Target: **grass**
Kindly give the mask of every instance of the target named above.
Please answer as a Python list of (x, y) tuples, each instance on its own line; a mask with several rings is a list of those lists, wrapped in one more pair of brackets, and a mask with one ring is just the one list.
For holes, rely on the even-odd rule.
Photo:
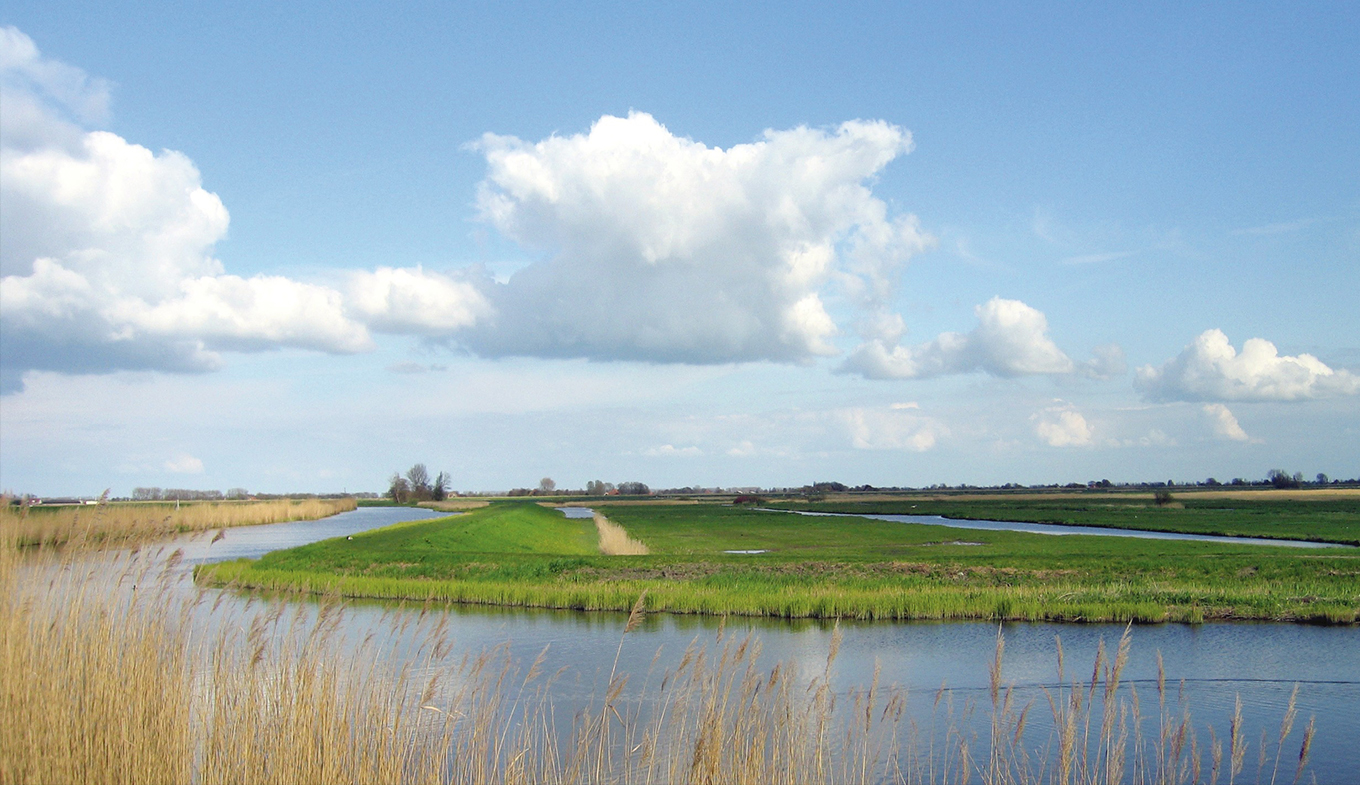
[[(1360, 608), (1360, 551), (1294, 549), (1218, 543), (1105, 537), (1062, 537), (905, 524), (852, 518), (815, 517), (709, 505), (608, 507), (609, 520), (650, 550), (649, 556), (601, 556), (588, 521), (570, 520), (532, 503), (501, 503), (457, 517), (406, 524), (266, 555), (257, 561), (240, 561), (202, 567), (196, 576), (205, 584), (359, 597), (625, 611), (645, 592), (647, 611), (789, 617), (880, 619), (959, 619), (1151, 622), (1237, 619), (1354, 623)], [(726, 554), (726, 550), (768, 550), (756, 555)]]
[(323, 499), (205, 502), (139, 502), (47, 507), (32, 507), (10, 504), (8, 498), (0, 498), (0, 538), (7, 538), (23, 546), (68, 544), (72, 542), (123, 542), (161, 538), (171, 534), (300, 520), (313, 520), (355, 509), (354, 499)]
[[(759, 667), (760, 642), (750, 636), (695, 640), (676, 667), (648, 677), (614, 671), (586, 709), (565, 719), (554, 712), (552, 686), (561, 675), (511, 661), (502, 648), (459, 659), (452, 652), (447, 615), (409, 614), (373, 636), (342, 636), (343, 610), (333, 603), (266, 608), (244, 617), (220, 620), (211, 633), (194, 628), (210, 597), (179, 601), (170, 589), (176, 556), (164, 565), (137, 556), (112, 571), (82, 561), (84, 542), (62, 550), (18, 548), (12, 536), (0, 539), (0, 783), (221, 783), (630, 783), (963, 783), (1151, 783), (1234, 782), (1254, 772), (1257, 781), (1299, 782), (1305, 777), (1313, 724), (1297, 730), (1292, 698), (1276, 734), (1250, 742), (1239, 705), (1221, 738), (1197, 722), (1162, 677), (1145, 701), (1120, 682), (1133, 637), (1128, 631), (1114, 652), (1099, 652), (1087, 678), (1066, 674), (1060, 645), (1056, 652), (1058, 679), (1043, 701), (1022, 703), (1003, 679), (1004, 639), (998, 636), (986, 701), (977, 706), (940, 689), (929, 719), (906, 716), (906, 693), (874, 680), (845, 694), (830, 688), (840, 640), (837, 629), (821, 672), (804, 673), (793, 663)], [(518, 507), (493, 518), (513, 527), (535, 520)], [(636, 598), (618, 650), (645, 611)], [(413, 537), (418, 526), (383, 531), (380, 538)], [(1034, 731), (1036, 713), (1047, 713), (1052, 730)], [(980, 734), (968, 722), (975, 710), (986, 721)], [(137, 584), (136, 592), (109, 591), (111, 584)], [(415, 641), (412, 650), (397, 642), (405, 632)], [(398, 650), (408, 650), (407, 665), (396, 664)]]
[(920, 497), (870, 501), (780, 502), (773, 507), (857, 514), (899, 514), (938, 515), (949, 518), (1012, 521), (1151, 530), (1182, 533), (1321, 541), (1360, 545), (1360, 496), (1272, 497), (1258, 491), (1259, 498), (1222, 498), (1206, 494), (1173, 496), (1174, 505), (1156, 506), (1151, 498), (1122, 498), (1105, 494), (1092, 499), (1076, 497), (1014, 499), (1002, 494), (965, 500), (947, 500)]

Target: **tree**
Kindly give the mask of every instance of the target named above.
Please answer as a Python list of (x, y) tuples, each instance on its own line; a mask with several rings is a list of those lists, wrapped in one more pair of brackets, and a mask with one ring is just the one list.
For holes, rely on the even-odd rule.
[(431, 486), (431, 498), (435, 501), (442, 501), (447, 498), (449, 487), (451, 483), (451, 478), (448, 473), (441, 471), (436, 477)]
[(552, 494), (556, 488), (556, 483), (551, 477), (542, 477), (539, 483), (538, 489), (541, 494)]
[(390, 485), (388, 494), (396, 504), (403, 504), (410, 500), (411, 488), (408, 480), (399, 473), (395, 473), (390, 479)]
[(615, 489), (614, 484), (596, 480), (592, 480), (587, 483), (586, 488), (587, 495), (596, 496), (604, 496)]
[(422, 463), (417, 463), (407, 471), (406, 478), (409, 482), (410, 495), (417, 500), (425, 500), (430, 498), (431, 492), (430, 476), (427, 467)]
[(1319, 472), (1316, 476), (1316, 484), (1321, 485), (1325, 485), (1329, 483), (1329, 477), (1324, 473)]
[(617, 487), (620, 495), (649, 495), (651, 492), (650, 488), (644, 483), (636, 481), (620, 482)]
[(1302, 473), (1292, 476), (1287, 471), (1280, 469), (1273, 469), (1268, 472), (1267, 481), (1277, 489), (1297, 488), (1301, 485)]

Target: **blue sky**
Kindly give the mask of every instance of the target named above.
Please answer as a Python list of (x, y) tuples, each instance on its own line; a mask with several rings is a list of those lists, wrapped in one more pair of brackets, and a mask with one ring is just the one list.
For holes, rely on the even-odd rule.
[(466, 490), (640, 479), (654, 486), (785, 486), (827, 479), (883, 485), (1260, 477), (1270, 468), (1360, 476), (1360, 89), (1360, 13), (1354, 5), (1126, 6), (686, 5), (381, 6), (8, 3), (4, 7), (0, 369), (0, 486), (24, 493), (126, 493), (135, 485), (283, 490), (380, 490), (390, 472), (422, 460)]

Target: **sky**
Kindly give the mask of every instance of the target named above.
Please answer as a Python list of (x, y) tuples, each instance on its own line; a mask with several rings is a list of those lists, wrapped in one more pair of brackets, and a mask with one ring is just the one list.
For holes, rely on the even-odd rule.
[(1272, 469), (1360, 477), (1360, 6), (1350, 4), (640, 4), (86, 3), (6, 1), (0, 25), (0, 488), (22, 494), (125, 495), (138, 486), (289, 492), (383, 491), (391, 474), (421, 461), (465, 492), (636, 479), (655, 487), (786, 487), (826, 480), (880, 486), (1259, 479)]

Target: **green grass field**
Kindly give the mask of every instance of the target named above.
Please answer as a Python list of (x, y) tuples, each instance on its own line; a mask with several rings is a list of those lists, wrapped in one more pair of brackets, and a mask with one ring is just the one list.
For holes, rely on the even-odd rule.
[(1184, 533), (1309, 540), (1360, 545), (1360, 498), (1340, 498), (1260, 500), (1176, 498), (1174, 505), (1158, 507), (1149, 500), (1122, 500), (1105, 495), (1091, 500), (1069, 498), (1010, 500), (1000, 493), (992, 500), (945, 501), (907, 497), (892, 501), (775, 502), (772, 507), (858, 514), (898, 514), (939, 515), (943, 517), (1109, 527)]
[[(1360, 608), (1360, 549), (1309, 550), (1230, 544), (1088, 536), (1060, 537), (771, 512), (714, 505), (599, 507), (651, 550), (648, 556), (601, 556), (593, 525), (529, 503), (498, 503), (461, 516), (406, 524), (269, 554), (259, 560), (204, 566), (197, 572), (200, 582), (261, 590), (337, 593), (343, 596), (626, 611), (645, 589), (648, 610), (693, 613), (879, 619), (986, 619), (1153, 622), (1246, 619), (1354, 623)], [(1186, 507), (1177, 520), (1191, 526), (1196, 512)], [(740, 556), (722, 551), (758, 549), (770, 552)]]

